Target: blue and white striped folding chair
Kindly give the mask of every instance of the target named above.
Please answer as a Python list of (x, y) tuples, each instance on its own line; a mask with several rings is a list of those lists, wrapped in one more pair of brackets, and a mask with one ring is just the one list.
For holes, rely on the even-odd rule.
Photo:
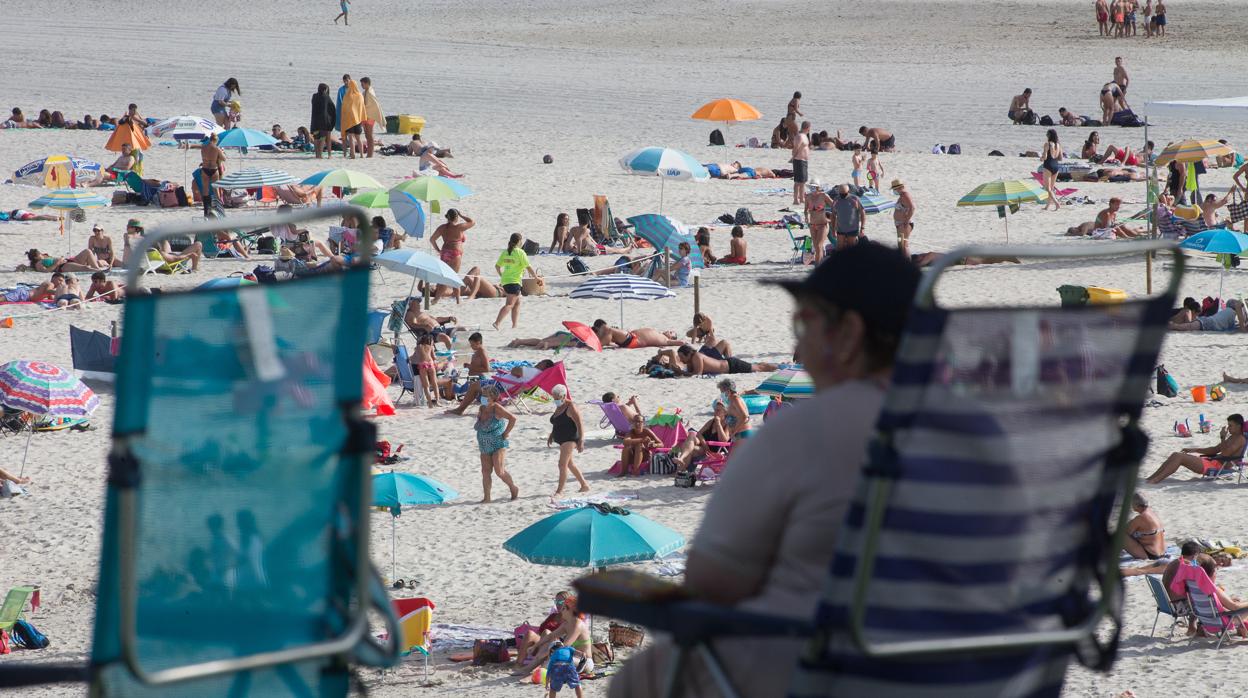
[(1244, 618), (1248, 613), (1248, 609), (1231, 612), (1220, 611), (1216, 600), (1210, 595), (1204, 592), (1197, 583), (1189, 580), (1186, 584), (1188, 598), (1194, 615), (1199, 623), (1202, 630), (1209, 634), (1215, 635), (1217, 642), (1214, 649), (1220, 649), (1221, 644), (1244, 622)]
[[(1169, 243), (1141, 242), (1090, 252), (1084, 248), (964, 248), (953, 251), (925, 275), (899, 348), (891, 383), (831, 565), (830, 578), (812, 624), (762, 617), (736, 609), (716, 611), (705, 602), (623, 603), (589, 593), (593, 584), (579, 584), (583, 609), (645, 623), (673, 633), (675, 667), (697, 650), (723, 696), (736, 696), (708, 640), (733, 636), (812, 637), (789, 687), (793, 697), (896, 695), (949, 698), (1058, 696), (1071, 655), (1096, 668), (1107, 668), (1115, 655), (1122, 590), (1117, 564), (1135, 477), (1148, 440), (1137, 425), (1183, 269), (1183, 257)], [(932, 290), (944, 270), (966, 256), (1069, 258), (1118, 256), (1163, 250), (1175, 255), (1171, 284), (1161, 296), (1113, 305), (1031, 308), (985, 307), (950, 310), (937, 307)], [(1114, 628), (1104, 641), (1093, 633), (1107, 617)]]

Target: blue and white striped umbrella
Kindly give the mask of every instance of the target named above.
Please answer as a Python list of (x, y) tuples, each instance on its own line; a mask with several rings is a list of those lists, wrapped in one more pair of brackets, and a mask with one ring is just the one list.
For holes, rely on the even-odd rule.
[(865, 213), (871, 215), (895, 208), (896, 204), (896, 200), (890, 199), (877, 192), (869, 190), (865, 190), (857, 196)]
[(633, 151), (623, 156), (619, 162), (623, 169), (630, 174), (646, 176), (656, 176), (660, 178), (661, 185), (660, 202), (660, 212), (662, 212), (663, 192), (663, 182), (667, 179), (703, 181), (710, 180), (709, 171), (691, 155), (674, 149), (658, 147), (645, 147)]
[(218, 147), (229, 147), (248, 148), (262, 146), (271, 146), (276, 144), (277, 140), (270, 135), (253, 129), (241, 128), (234, 128), (218, 134)]
[(212, 184), (216, 187), (226, 189), (255, 189), (264, 186), (278, 186), (296, 183), (295, 178), (283, 171), (265, 168), (249, 168), (230, 173)]
[(607, 299), (620, 301), (620, 324), (623, 325), (623, 301), (628, 300), (646, 301), (660, 298), (675, 297), (674, 291), (650, 279), (630, 274), (612, 274), (605, 276), (595, 276), (584, 282), (571, 292), (570, 297), (574, 299)]
[(210, 119), (189, 115), (184, 115), (166, 119), (146, 127), (147, 135), (156, 138), (171, 138), (178, 141), (201, 141), (214, 133), (223, 134), (223, 129)]

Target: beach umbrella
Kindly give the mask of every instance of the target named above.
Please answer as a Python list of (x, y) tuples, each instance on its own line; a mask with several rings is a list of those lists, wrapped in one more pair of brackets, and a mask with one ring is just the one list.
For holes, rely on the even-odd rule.
[(582, 342), (589, 348), (596, 352), (602, 352), (603, 349), (600, 338), (596, 335), (590, 327), (582, 323), (571, 321), (563, 321), (562, 325), (569, 330), (572, 335)]
[(1191, 139), (1169, 143), (1156, 158), (1156, 165), (1161, 166), (1167, 165), (1172, 161), (1185, 162), (1197, 162), (1209, 158), (1233, 154), (1234, 150), (1230, 146), (1213, 139)]
[(422, 280), (427, 284), (438, 284), (458, 288), (465, 285), (457, 272), (440, 259), (427, 253), (411, 249), (386, 250), (371, 260), (380, 267), (412, 276), (412, 282), (408, 297), (412, 297), (417, 279)]
[(1015, 211), (1022, 202), (1046, 202), (1049, 196), (1044, 189), (1032, 180), (1006, 180), (1002, 179), (982, 184), (957, 201), (957, 207), (980, 206), (989, 206), (996, 207), (1000, 216), (1005, 220), (1005, 236), (1008, 244), (1008, 227), (1007, 208)]
[(674, 254), (678, 253), (679, 244), (684, 242), (690, 245), (690, 257), (694, 268), (704, 268), (705, 264), (699, 247), (692, 236), (686, 232), (687, 227), (671, 218), (660, 214), (643, 214), (628, 218), (628, 222), (634, 225), (634, 234), (650, 243), (657, 250), (667, 250)]
[(211, 279), (195, 287), (195, 290), (234, 288), (241, 286), (255, 285), (256, 282), (240, 276), (233, 276), (229, 277), (222, 277)]
[(69, 230), (67, 237), (67, 250), (72, 254), (72, 229), (65, 224), (64, 211), (82, 210), (109, 206), (109, 202), (97, 194), (88, 191), (70, 188), (54, 190), (28, 203), (30, 208), (49, 208), (57, 210), (61, 233), (65, 234)]
[(278, 186), (296, 183), (295, 178), (283, 171), (266, 168), (248, 168), (229, 173), (211, 184), (215, 187), (225, 189), (255, 189), (267, 186)]
[(459, 496), (453, 488), (434, 479), (421, 475), (391, 472), (374, 475), (372, 479), (373, 506), (388, 508), (392, 518), (392, 579), (397, 577), (396, 562), (397, 519), (403, 506), (437, 505), (455, 499)]
[(277, 139), (266, 133), (252, 129), (236, 127), (222, 132), (218, 136), (218, 147), (242, 148), (244, 158), (246, 157), (247, 149), (262, 146), (273, 146), (278, 143)]
[(430, 203), (430, 213), (441, 213), (441, 201), (457, 200), (470, 196), (472, 192), (469, 188), (452, 179), (434, 175), (420, 175), (403, 181), (390, 189), (391, 193), (397, 191), (409, 194), (417, 200)]
[(866, 214), (871, 215), (895, 208), (896, 204), (896, 200), (890, 199), (877, 192), (867, 190), (863, 190), (857, 197)]
[(352, 197), (349, 201), (351, 204), (365, 208), (380, 209), (390, 208), (390, 199), (389, 192), (385, 190), (378, 191), (370, 191), (358, 194)]
[(729, 124), (746, 121), (752, 121), (761, 118), (761, 113), (754, 107), (746, 102), (729, 98), (721, 98), (705, 104), (691, 115), (691, 119), (709, 121), (722, 122)]
[(660, 298), (672, 297), (675, 295), (670, 289), (647, 278), (629, 274), (612, 274), (605, 276), (594, 276), (581, 284), (569, 294), (572, 299), (582, 299), (591, 298), (617, 300), (620, 302), (620, 325), (624, 324), (623, 305), (625, 300), (634, 300), (645, 301)]
[(649, 560), (664, 556), (684, 546), (686, 541), (680, 534), (639, 514), (613, 507), (591, 505), (557, 513), (539, 520), (508, 539), (503, 545), (504, 549), (531, 563), (556, 566), (600, 568), (611, 565)]
[(1226, 268), (1230, 265), (1230, 255), (1242, 255), (1248, 252), (1248, 235), (1222, 228), (1203, 231), (1184, 240), (1179, 247), (1184, 249), (1218, 255), (1221, 266), (1218, 299), (1222, 298), (1223, 285)]
[(408, 235), (417, 240), (423, 238), (427, 223), (427, 216), (421, 203), (414, 195), (405, 192), (391, 190), (388, 194), (389, 205), (397, 223)]
[(791, 399), (812, 397), (814, 393), (814, 387), (812, 379), (804, 369), (788, 368), (779, 370), (767, 378), (756, 388), (755, 392), (779, 397), (783, 399)]
[[(53, 364), (37, 361), (18, 360), (0, 365), (0, 405), (42, 416), (57, 418), (84, 418), (89, 416), (99, 407), (99, 400), (95, 393), (71, 372)], [(31, 423), (19, 476), (23, 474), (33, 429)]]
[(26, 164), (14, 172), (13, 182), (20, 184), (29, 184), (46, 188), (72, 188), (86, 185), (100, 179), (102, 171), (101, 163), (64, 154), (54, 154)]
[(674, 149), (659, 147), (643, 147), (624, 155), (619, 161), (622, 168), (627, 172), (635, 175), (660, 177), (660, 214), (662, 210), (664, 191), (664, 183), (667, 179), (705, 181), (709, 179), (709, 172), (691, 155)]
[[(156, 138), (171, 138), (182, 143), (200, 142), (207, 138), (214, 133), (220, 134), (225, 131), (212, 120), (190, 115), (185, 115), (165, 119), (147, 127), (147, 135)], [(182, 148), (184, 160), (184, 184), (187, 179), (187, 160), (190, 148)]]
[(338, 168), (318, 172), (302, 180), (301, 184), (325, 187), (336, 187), (344, 189), (382, 189), (383, 185), (368, 174), (344, 168)]

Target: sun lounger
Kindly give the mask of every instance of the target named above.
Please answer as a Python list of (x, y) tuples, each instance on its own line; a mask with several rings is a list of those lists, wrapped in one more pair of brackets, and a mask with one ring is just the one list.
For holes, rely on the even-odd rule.
[[(709, 641), (716, 639), (810, 638), (788, 688), (790, 697), (877, 696), (937, 697), (1058, 696), (1075, 647), (1083, 664), (1107, 670), (1114, 658), (1122, 592), (1117, 562), (1129, 514), (1129, 501), (1148, 440), (1138, 422), (1182, 273), (1183, 257), (1170, 245), (1131, 242), (1116, 248), (1111, 254), (1165, 251), (1174, 254), (1176, 270), (1166, 291), (1157, 298), (1133, 298), (1119, 305), (1072, 308), (938, 308), (931, 293), (941, 273), (966, 256), (1075, 258), (1108, 256), (1106, 251), (1065, 248), (970, 247), (956, 250), (925, 275), (900, 344), (890, 387), (840, 534), (822, 600), (812, 619), (794, 620), (705, 603), (608, 591), (609, 576), (576, 581), (582, 611), (642, 623), (672, 634), (671, 689), (679, 688), (685, 660), (696, 652), (720, 696), (738, 695)], [(632, 582), (613, 587), (643, 588)]]

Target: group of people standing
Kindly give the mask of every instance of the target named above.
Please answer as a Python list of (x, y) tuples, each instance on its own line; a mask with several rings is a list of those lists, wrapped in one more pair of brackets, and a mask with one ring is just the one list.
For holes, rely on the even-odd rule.
[(329, 85), (320, 83), (311, 100), (311, 113), (310, 126), (316, 158), (331, 157), (334, 145), (333, 131), (339, 131), (341, 138), (341, 149), (346, 157), (353, 159), (358, 155), (370, 158), (374, 156), (376, 144), (375, 130), (379, 124), (384, 128), (385, 118), (369, 77), (362, 77), (358, 84), (348, 74), (344, 74), (336, 98), (331, 97)]
[(1167, 22), (1167, 10), (1164, 0), (1157, 0), (1155, 7), (1152, 0), (1146, 0), (1142, 8), (1139, 0), (1095, 0), (1095, 11), (1099, 36), (1119, 38), (1138, 35), (1137, 13), (1142, 12), (1146, 37), (1165, 36), (1165, 29)]

